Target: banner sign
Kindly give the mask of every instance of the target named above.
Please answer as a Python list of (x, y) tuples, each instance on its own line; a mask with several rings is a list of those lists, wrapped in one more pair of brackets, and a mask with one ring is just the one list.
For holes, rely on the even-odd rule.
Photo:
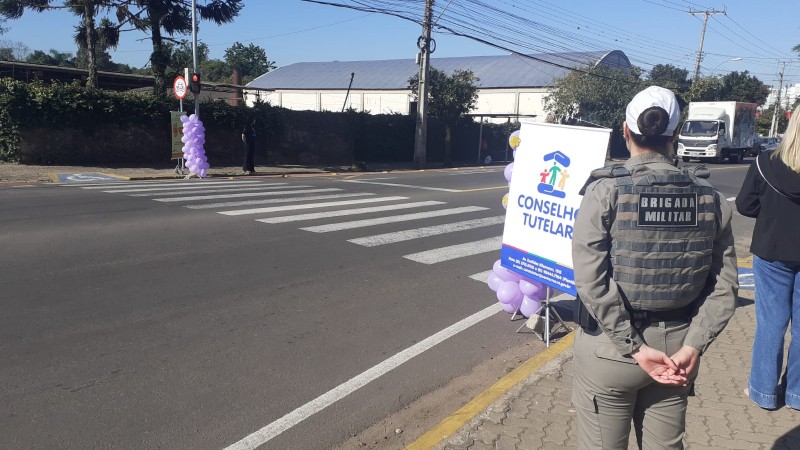
[(611, 129), (592, 128), (528, 122), (523, 122), (519, 137), (521, 142), (516, 152), (511, 181), (500, 259), (503, 267), (543, 283), (555, 289), (576, 296), (571, 245), (575, 220), (578, 214), (582, 197), (578, 193), (593, 169), (603, 167)]
[(183, 157), (183, 150), (182, 150), (184, 143), (180, 140), (183, 136), (183, 124), (179, 118), (186, 113), (178, 111), (170, 111), (171, 119), (171, 138), (172, 146), (171, 153), (171, 159), (179, 159)]

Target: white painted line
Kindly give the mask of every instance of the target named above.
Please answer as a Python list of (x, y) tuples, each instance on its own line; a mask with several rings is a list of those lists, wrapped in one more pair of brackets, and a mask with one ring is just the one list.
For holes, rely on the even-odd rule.
[(504, 223), (506, 216), (496, 216), (492, 217), (465, 221), (401, 231), (376, 235), (348, 240), (350, 242), (367, 247), (371, 247), (400, 242), (426, 237), (472, 229)]
[(160, 183), (145, 182), (125, 184), (109, 184), (92, 186), (78, 185), (82, 189), (91, 190), (106, 189), (129, 188), (158, 187), (171, 187), (193, 185), (195, 184), (203, 187), (227, 185), (249, 184), (262, 183), (261, 181), (208, 181), (186, 180), (174, 180), (176, 181)]
[(345, 194), (321, 195), (311, 196), (295, 197), (272, 199), (250, 200), (241, 201), (223, 202), (206, 204), (192, 205), (188, 205), (184, 208), (197, 209), (209, 209), (247, 206), (295, 202), (302, 201), (323, 200), (367, 196), (376, 195), (373, 193), (347, 193)]
[[(122, 189), (112, 189), (101, 191), (108, 193), (134, 193), (132, 192), (159, 193), (181, 191), (201, 192), (210, 189), (228, 189), (232, 190), (239, 189), (250, 189), (261, 188), (265, 189), (288, 188), (292, 186), (285, 186), (285, 183), (267, 184), (237, 184), (233, 185), (211, 184), (188, 186), (154, 187), (146, 188)], [(129, 194), (133, 196), (140, 196), (148, 194)]]
[[(265, 190), (278, 190), (285, 189), (308, 188), (312, 188), (313, 186), (307, 185), (303, 185), (267, 186), (268, 185), (260, 186), (248, 185), (250, 186), (241, 186), (223, 187), (215, 189), (213, 188), (198, 190), (193, 190), (191, 194), (224, 193), (241, 192)], [(163, 192), (151, 192), (135, 194), (129, 194), (129, 196), (136, 197), (152, 197), (172, 195), (176, 194), (174, 190), (171, 189)], [(184, 191), (179, 194), (186, 194)]]
[(731, 197), (726, 199), (728, 200), (726, 201), (735, 201), (736, 199), (736, 197)]
[(307, 227), (301, 228), (302, 230), (319, 233), (323, 233), (365, 227), (393, 223), (451, 215), (485, 210), (488, 208), (473, 206), (454, 208), (426, 212), (384, 217), (324, 225)]
[(225, 450), (251, 450), (263, 445), (279, 435), (338, 401), (344, 398), (378, 378), (444, 341), (492, 316), (502, 310), (501, 304), (496, 303), (446, 328), (389, 358), (292, 411), (286, 415), (235, 443), (225, 448)]
[(327, 202), (293, 205), (278, 207), (257, 208), (251, 209), (226, 211), (218, 212), (220, 214), (232, 216), (267, 213), (293, 210), (312, 209), (357, 204), (381, 202), (389, 201), (404, 200), (408, 197), (396, 196), (382, 197), (343, 201)]
[(482, 272), (471, 275), (468, 277), (470, 278), (480, 282), (485, 283), (488, 281), (488, 276), (494, 271), (492, 270), (488, 270), (483, 272)]
[(326, 192), (333, 192), (340, 191), (343, 189), (335, 188), (322, 188), (320, 189), (310, 189), (283, 191), (252, 192), (221, 194), (198, 196), (179, 197), (159, 198), (153, 200), (161, 202), (179, 202), (203, 200), (223, 199), (228, 198), (257, 197), (282, 195), (291, 194), (317, 193)]
[(446, 202), (436, 201), (425, 201), (421, 202), (415, 202), (382, 206), (323, 212), (317, 213), (312, 213), (261, 219), (256, 220), (265, 223), (282, 223), (307, 220), (313, 220), (322, 218), (335, 217), (370, 213), (377, 212), (388, 211), (444, 204)]
[(502, 237), (499, 236), (468, 243), (455, 245), (412, 254), (402, 256), (411, 260), (425, 264), (433, 264), (463, 257), (500, 250), (502, 243)]
[(402, 187), (415, 189), (428, 190), (448, 192), (460, 192), (460, 190), (441, 188), (419, 186), (402, 184), (388, 183), (379, 183), (370, 181), (356, 180), (340, 180), (343, 182), (354, 183), (358, 183), (378, 185), (397, 187)]

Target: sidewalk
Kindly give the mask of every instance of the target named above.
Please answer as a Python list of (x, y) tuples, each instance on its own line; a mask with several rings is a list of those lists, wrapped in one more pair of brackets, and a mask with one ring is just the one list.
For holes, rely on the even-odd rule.
[[(690, 450), (711, 449), (800, 449), (800, 412), (785, 408), (770, 412), (756, 406), (741, 393), (747, 385), (755, 321), (754, 290), (742, 290), (739, 295), (737, 311), (724, 331), (701, 359), (700, 372), (696, 385), (696, 395), (689, 398), (685, 447)], [(571, 404), (572, 372), (572, 347), (570, 347), (514, 388), (472, 420), (458, 432), (439, 444), (436, 448), (449, 450), (520, 449), (565, 449), (576, 448), (576, 434), (575, 412)], [(631, 434), (628, 448), (636, 448), (635, 436)]]

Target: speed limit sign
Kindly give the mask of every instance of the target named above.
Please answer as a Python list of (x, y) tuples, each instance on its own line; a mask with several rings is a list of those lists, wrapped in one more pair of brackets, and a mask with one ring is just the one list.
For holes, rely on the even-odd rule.
[(183, 76), (177, 76), (174, 81), (174, 87), (173, 85), (174, 94), (177, 99), (182, 100), (186, 97), (187, 91), (187, 83)]

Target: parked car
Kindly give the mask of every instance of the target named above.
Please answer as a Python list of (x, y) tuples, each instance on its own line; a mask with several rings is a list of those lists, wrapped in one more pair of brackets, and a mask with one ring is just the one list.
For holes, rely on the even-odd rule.
[(771, 151), (776, 149), (779, 142), (780, 142), (778, 138), (772, 137), (766, 137), (768, 138), (763, 138), (763, 141), (761, 147), (761, 151)]

